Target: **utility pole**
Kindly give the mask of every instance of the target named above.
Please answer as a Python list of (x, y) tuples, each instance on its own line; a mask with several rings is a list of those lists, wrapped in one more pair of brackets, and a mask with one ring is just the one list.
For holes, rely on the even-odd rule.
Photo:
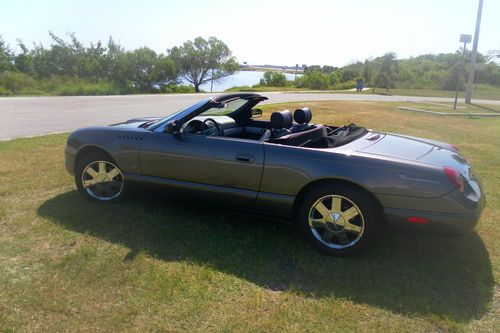
[(480, 27), (482, 12), (483, 0), (479, 0), (478, 10), (477, 15), (476, 24), (473, 43), (471, 62), (467, 84), (465, 98), (465, 102), (469, 104), (471, 103), (472, 87), (474, 79), (475, 73), (475, 69), (477, 58), (477, 52), (478, 42)]
[(460, 69), (460, 74), (461, 75), (457, 76), (457, 80), (456, 93), (454, 103), (454, 108), (452, 109), (456, 110), (457, 103), (460, 87), (461, 77), (463, 77), (463, 71), (465, 63), (465, 57), (466, 47), (467, 43), (470, 43), (471, 41), (472, 36), (470, 35), (469, 35), (464, 34), (460, 35), (460, 42), (463, 43), (462, 57), (460, 61), (461, 68)]

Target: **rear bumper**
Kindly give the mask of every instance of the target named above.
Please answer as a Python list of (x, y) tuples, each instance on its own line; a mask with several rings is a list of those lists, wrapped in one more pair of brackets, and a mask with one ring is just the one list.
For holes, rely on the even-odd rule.
[[(396, 230), (414, 233), (448, 236), (453, 236), (462, 235), (468, 233), (474, 229), (478, 222), (485, 205), (485, 199), (483, 194), (481, 197), (476, 208), (473, 212), (464, 214), (444, 213), (437, 213), (422, 211), (401, 209), (387, 208), (384, 211), (389, 227)], [(408, 217), (420, 217), (428, 220), (428, 223), (414, 223), (407, 221)]]

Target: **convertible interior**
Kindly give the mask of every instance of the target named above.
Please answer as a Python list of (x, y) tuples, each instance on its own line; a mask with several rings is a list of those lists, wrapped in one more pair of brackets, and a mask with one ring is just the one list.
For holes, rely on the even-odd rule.
[(363, 127), (351, 124), (340, 127), (329, 126), (311, 123), (312, 117), (312, 112), (308, 107), (296, 109), (293, 114), (288, 110), (278, 111), (271, 114), (270, 120), (257, 120), (252, 118), (253, 110), (249, 110), (249, 114), (245, 117), (231, 117), (231, 114), (227, 115), (206, 115), (202, 114), (185, 123), (183, 127), (183, 132), (192, 134), (211, 135), (264, 141), (270, 143), (292, 146), (308, 147), (313, 148), (331, 148), (340, 146), (352, 141), (366, 134), (367, 130)]

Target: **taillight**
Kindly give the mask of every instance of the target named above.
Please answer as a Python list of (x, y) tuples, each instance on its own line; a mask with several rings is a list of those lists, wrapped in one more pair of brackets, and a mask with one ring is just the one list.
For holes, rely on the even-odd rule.
[(453, 168), (449, 167), (443, 167), (444, 171), (450, 181), (453, 185), (459, 192), (463, 192), (464, 190), (464, 182), (462, 177), (458, 171)]

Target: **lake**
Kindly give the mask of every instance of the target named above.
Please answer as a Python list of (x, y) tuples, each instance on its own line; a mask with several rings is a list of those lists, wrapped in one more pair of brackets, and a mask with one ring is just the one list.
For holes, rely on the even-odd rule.
[[(259, 83), (261, 78), (263, 78), (264, 72), (262, 71), (238, 71), (232, 75), (222, 79), (214, 82), (213, 88), (213, 92), (220, 92), (232, 87), (237, 86), (252, 86)], [(201, 89), (206, 91), (210, 93), (211, 83), (209, 82), (201, 86)], [(294, 80), (295, 74), (284, 73), (288, 81), (289, 80)], [(184, 79), (182, 84), (189, 84)], [(302, 74), (297, 74), (298, 77)]]

